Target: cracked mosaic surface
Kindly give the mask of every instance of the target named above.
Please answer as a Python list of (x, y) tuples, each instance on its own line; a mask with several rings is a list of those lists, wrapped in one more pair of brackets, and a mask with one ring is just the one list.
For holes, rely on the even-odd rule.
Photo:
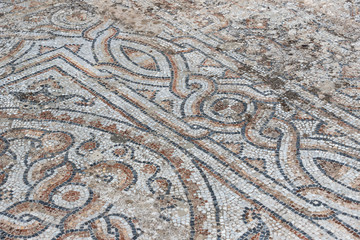
[(356, 0), (287, 1), (275, 0), (240, 1), (236, 0), (150, 0), (57, 1), (47, 0), (0, 0), (0, 239), (195, 239), (360, 239), (360, 16), (360, 2)]

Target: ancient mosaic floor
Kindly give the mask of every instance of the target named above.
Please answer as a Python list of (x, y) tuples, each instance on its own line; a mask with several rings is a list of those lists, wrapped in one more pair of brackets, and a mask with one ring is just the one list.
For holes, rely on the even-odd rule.
[(236, 0), (101, 0), (85, 1), (63, 0), (0, 0), (0, 239), (104, 239), (108, 240), (123, 239), (275, 239), (360, 239), (360, 0), (258, 0), (254, 1)]

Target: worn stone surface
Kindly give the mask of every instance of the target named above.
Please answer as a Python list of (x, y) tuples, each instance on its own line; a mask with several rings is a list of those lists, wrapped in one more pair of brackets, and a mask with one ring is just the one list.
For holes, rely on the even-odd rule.
[(253, 1), (231, 0), (105, 0), (101, 1), (41, 0), (0, 0), (0, 239), (287, 239), (360, 239), (360, 21), (358, 0), (257, 0)]

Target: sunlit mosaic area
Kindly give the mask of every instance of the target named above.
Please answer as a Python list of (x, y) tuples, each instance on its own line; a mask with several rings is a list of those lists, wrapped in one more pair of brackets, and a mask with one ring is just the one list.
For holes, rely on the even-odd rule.
[(302, 0), (226, 0), (101, 0), (97, 1), (45, 0), (0, 0), (0, 239), (65, 240), (192, 239), (264, 240), (327, 239), (351, 240), (360, 238), (360, 3), (356, 0)]

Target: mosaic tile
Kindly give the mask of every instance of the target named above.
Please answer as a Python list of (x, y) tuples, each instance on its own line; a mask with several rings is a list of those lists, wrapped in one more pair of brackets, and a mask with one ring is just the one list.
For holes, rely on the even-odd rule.
[(249, 1), (198, 0), (192, 1), (150, 0), (55, 1), (51, 0), (0, 0), (0, 239), (198, 239), (360, 239), (360, 35), (359, 0), (320, 1), (264, 0)]

